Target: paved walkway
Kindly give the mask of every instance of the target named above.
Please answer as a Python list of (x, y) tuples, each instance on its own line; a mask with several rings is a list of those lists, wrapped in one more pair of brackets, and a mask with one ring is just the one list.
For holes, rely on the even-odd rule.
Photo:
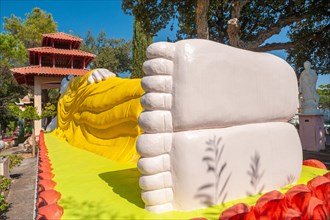
[(326, 165), (327, 169), (330, 170), (330, 146), (326, 146), (326, 149), (319, 152), (306, 151), (304, 150), (303, 154), (303, 158), (304, 160), (311, 159), (316, 159), (322, 162)]
[(34, 203), (36, 180), (37, 158), (26, 158), (19, 167), (17, 167), (11, 172), (12, 184), (7, 198), (7, 202), (11, 205), (6, 215), (6, 219), (14, 219), (12, 220), (25, 219), (23, 220), (33, 219), (34, 215)]

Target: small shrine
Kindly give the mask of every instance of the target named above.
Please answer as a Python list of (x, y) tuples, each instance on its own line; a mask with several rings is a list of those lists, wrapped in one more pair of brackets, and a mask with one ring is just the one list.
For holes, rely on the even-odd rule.
[[(11, 69), (13, 75), (18, 83), (30, 85), (34, 87), (34, 105), (40, 114), (42, 110), (42, 103), (41, 98), (42, 90), (45, 89), (60, 88), (60, 83), (63, 78), (68, 75), (73, 75), (77, 76), (84, 75), (90, 71), (86, 68), (96, 56), (93, 54), (79, 50), (83, 40), (79, 38), (59, 31), (58, 33), (42, 34), (42, 46), (40, 47), (28, 49), (30, 66)], [(37, 135), (41, 129), (41, 120), (35, 121), (34, 126)]]

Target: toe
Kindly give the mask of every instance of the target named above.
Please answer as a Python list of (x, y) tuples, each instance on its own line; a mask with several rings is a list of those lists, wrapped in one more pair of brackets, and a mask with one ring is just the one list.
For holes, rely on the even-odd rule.
[(172, 201), (173, 199), (173, 192), (171, 188), (164, 188), (164, 189), (149, 191), (143, 191), (142, 194), (142, 199), (145, 203), (147, 205), (159, 205), (167, 203)]
[(158, 111), (145, 111), (140, 114), (138, 121), (141, 128), (147, 133), (154, 133), (171, 132), (173, 131), (172, 122), (172, 115), (170, 111), (156, 110)]
[(155, 174), (158, 173), (168, 171), (170, 170), (170, 158), (168, 154), (159, 155), (159, 156), (144, 158), (140, 158), (140, 160), (138, 162), (138, 168), (141, 173), (147, 175)]
[(141, 97), (141, 102), (140, 100), (142, 107), (146, 110), (170, 110), (171, 108), (172, 100), (172, 96), (171, 94), (163, 93), (147, 93)]
[(159, 43), (154, 43), (150, 45), (147, 49), (147, 56), (149, 59), (158, 58), (163, 58), (171, 60), (173, 60), (175, 52), (175, 48), (174, 43), (166, 42), (157, 42)]
[(155, 190), (159, 189), (168, 188), (172, 187), (172, 180), (171, 173), (169, 172), (164, 172), (156, 174), (152, 175), (142, 176), (141, 177), (139, 180), (139, 185), (141, 189), (146, 190)]
[(171, 149), (172, 145), (172, 134), (170, 133), (162, 133), (160, 134), (144, 134), (139, 136), (137, 142), (136, 147), (139, 154), (140, 155), (144, 157), (151, 157), (167, 153), (169, 153)]
[(143, 77), (141, 81), (141, 85), (145, 92), (154, 92), (167, 93), (171, 93), (172, 91), (172, 85), (173, 85), (171, 76), (159, 76), (155, 75), (157, 76), (147, 76)]
[(154, 59), (145, 61), (143, 64), (143, 69), (146, 75), (172, 75), (173, 73), (173, 62), (167, 59), (161, 58), (156, 58)]

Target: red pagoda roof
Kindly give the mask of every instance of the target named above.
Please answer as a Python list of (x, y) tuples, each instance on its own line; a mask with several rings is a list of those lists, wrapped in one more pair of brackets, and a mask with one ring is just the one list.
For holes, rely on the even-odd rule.
[(96, 56), (94, 54), (79, 50), (79, 48), (83, 40), (77, 37), (61, 32), (57, 33), (43, 34), (42, 47), (32, 48), (28, 49), (29, 55), (30, 66), (11, 69), (16, 80), (20, 84), (34, 85), (34, 76), (40, 76), (47, 77), (54, 76), (77, 75), (84, 75), (90, 71), (86, 68)]
[(74, 75), (78, 76), (87, 74), (90, 70), (86, 69), (75, 69), (63, 68), (59, 68), (36, 66), (29, 66), (27, 67), (14, 68), (10, 70), (14, 73), (14, 76), (16, 80), (19, 84), (25, 83), (29, 85), (33, 85), (34, 83), (34, 76), (39, 76), (37, 75), (46, 76), (57, 76)]
[(59, 33), (55, 33), (43, 34), (42, 42), (42, 46), (45, 47), (52, 46), (50, 47), (69, 49), (79, 49), (80, 45), (81, 45), (83, 40), (79, 38), (62, 32), (57, 32)]
[(83, 40), (81, 38), (75, 37), (71, 35), (61, 32), (56, 32), (58, 33), (42, 34), (43, 38), (47, 37), (49, 38), (61, 40), (76, 41), (82, 42)]
[(50, 47), (38, 47), (36, 48), (31, 48), (27, 50), (30, 52), (36, 52), (52, 54), (66, 55), (73, 56), (78, 56), (91, 57), (95, 58), (96, 56), (94, 54), (79, 50), (75, 49), (61, 49)]

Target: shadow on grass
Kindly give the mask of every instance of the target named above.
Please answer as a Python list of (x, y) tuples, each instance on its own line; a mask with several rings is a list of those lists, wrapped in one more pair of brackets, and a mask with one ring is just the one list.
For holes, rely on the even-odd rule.
[(141, 198), (141, 190), (139, 187), (139, 180), (140, 174), (136, 167), (131, 169), (122, 170), (116, 171), (103, 173), (99, 174), (99, 177), (104, 181), (111, 187), (113, 188), (113, 192), (117, 194), (131, 203), (135, 205), (140, 208), (144, 209), (144, 203)]

